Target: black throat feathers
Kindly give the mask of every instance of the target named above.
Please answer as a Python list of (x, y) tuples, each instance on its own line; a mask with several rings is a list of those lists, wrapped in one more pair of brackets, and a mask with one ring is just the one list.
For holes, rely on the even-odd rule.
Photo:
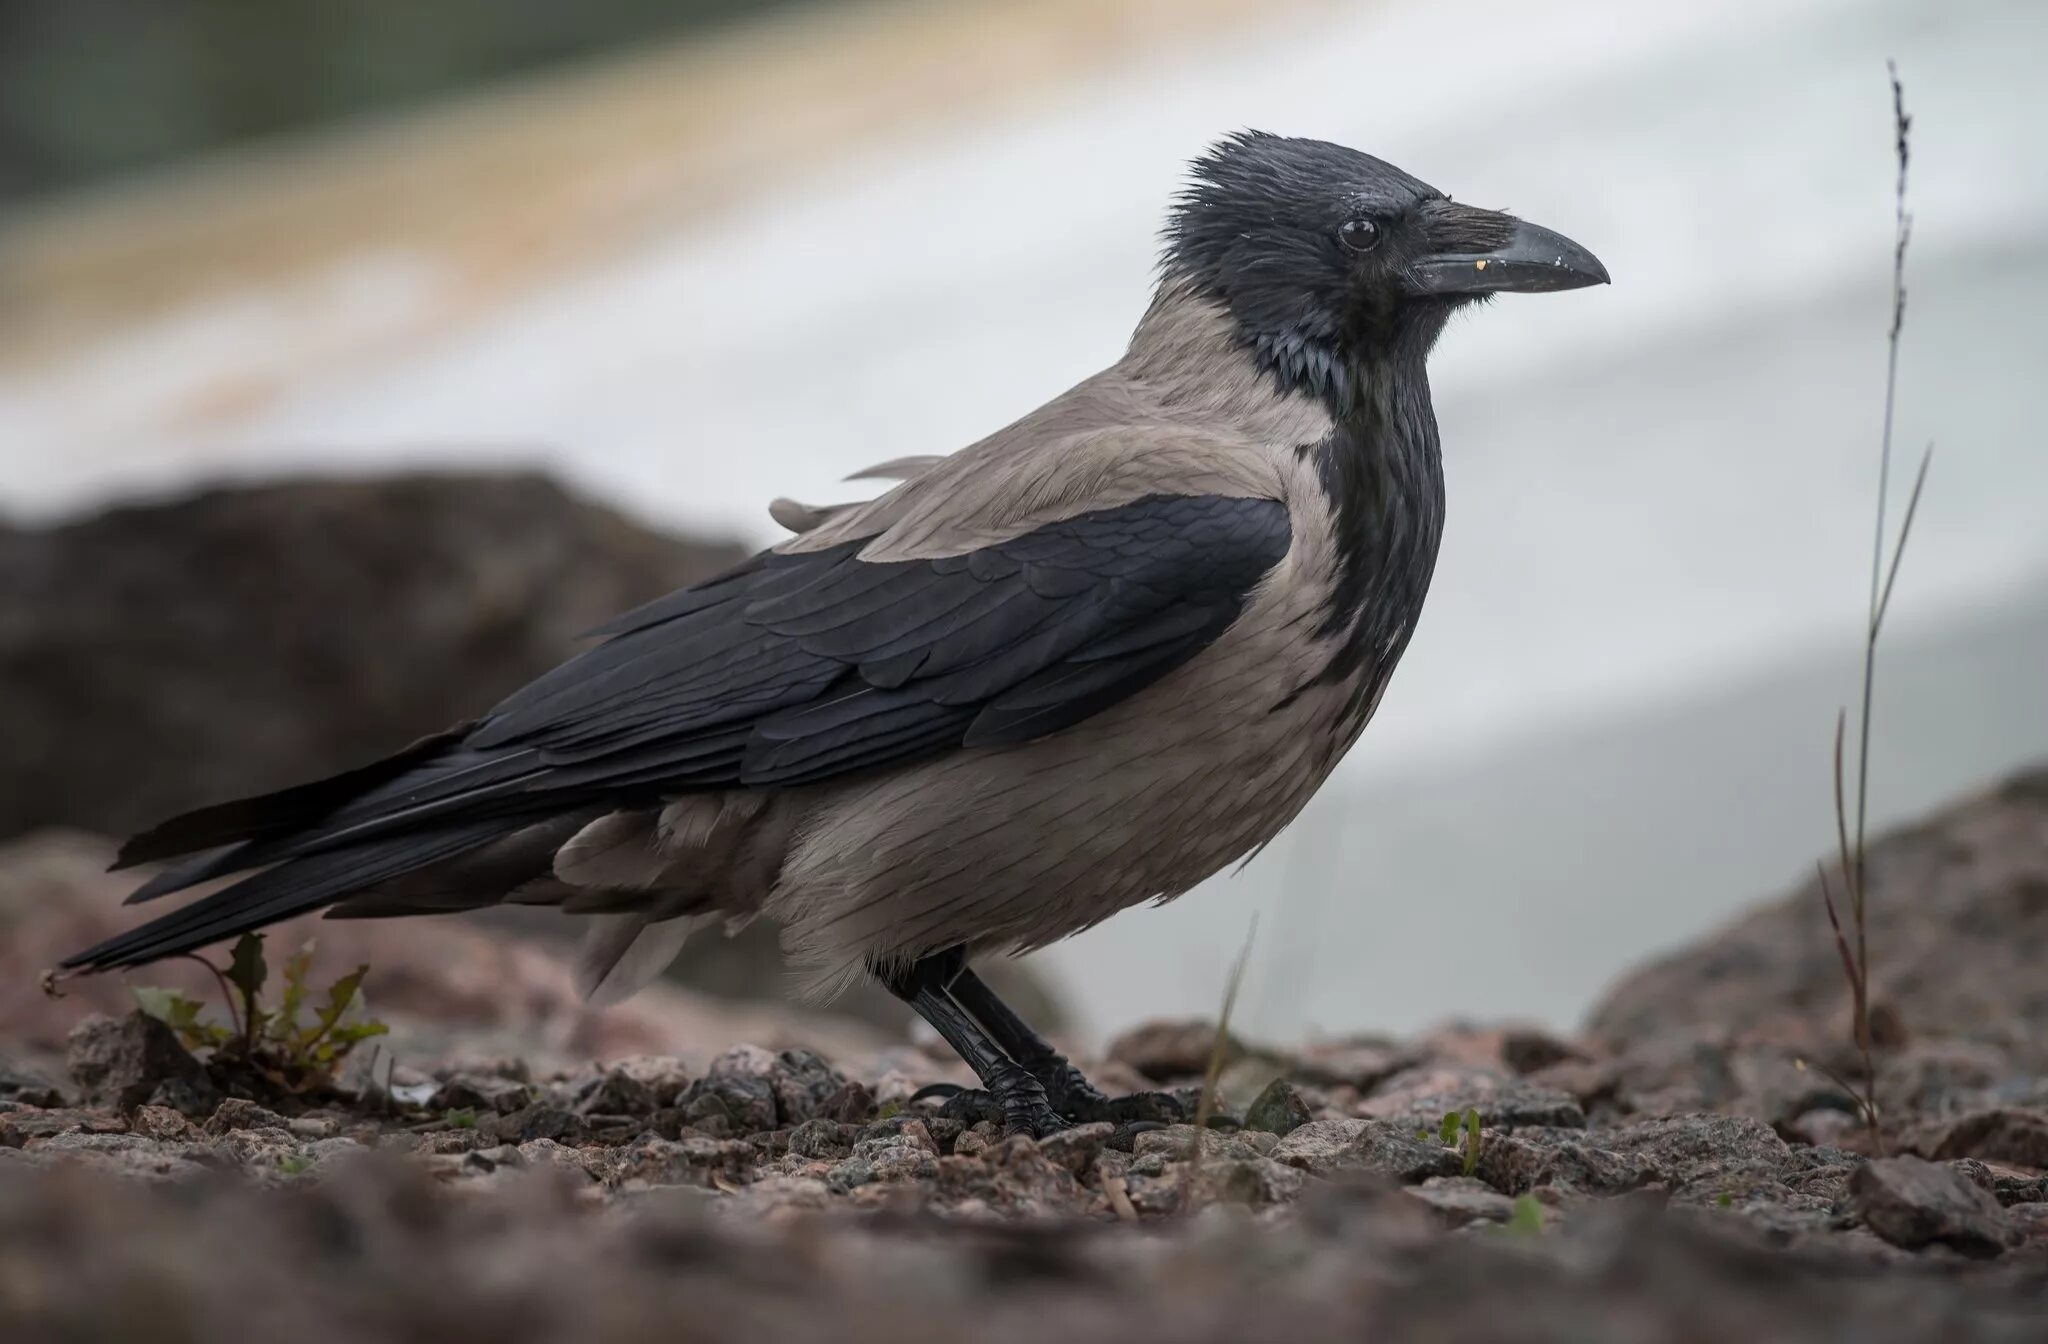
[(1346, 685), (1344, 740), (1363, 726), (1414, 631), (1432, 578), (1445, 518), (1445, 495), (1438, 436), (1425, 361), (1436, 332), (1405, 332), (1376, 355), (1344, 364), (1342, 400), (1329, 399), (1334, 427), (1321, 441), (1297, 446), (1296, 454), (1313, 463), (1330, 507), (1336, 570), (1316, 635), (1333, 643), (1326, 664), (1293, 694), (1315, 685)]

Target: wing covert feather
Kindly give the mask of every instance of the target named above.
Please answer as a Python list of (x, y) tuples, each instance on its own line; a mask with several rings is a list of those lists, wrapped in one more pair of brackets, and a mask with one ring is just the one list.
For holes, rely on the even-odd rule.
[[(481, 725), (471, 743), (492, 748), (533, 747), (550, 768), (544, 788), (573, 779), (580, 788), (596, 787), (609, 776), (658, 781), (664, 752), (673, 753), (676, 788), (808, 782), (961, 745), (1020, 741), (1069, 727), (1142, 687), (1204, 648), (1235, 620), (1256, 583), (1286, 554), (1291, 538), (1285, 505), (1267, 498), (1160, 495), (1068, 518), (963, 555), (883, 562), (863, 560), (858, 541), (816, 552), (768, 553), (752, 568), (715, 580), (704, 602), (679, 594), (647, 606), (623, 631), (510, 698)], [(732, 735), (744, 729), (744, 747), (734, 759)]]

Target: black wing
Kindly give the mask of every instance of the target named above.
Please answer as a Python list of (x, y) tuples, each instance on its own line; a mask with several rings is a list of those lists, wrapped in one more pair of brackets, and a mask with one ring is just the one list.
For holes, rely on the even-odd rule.
[(387, 768), (370, 767), (331, 782), (187, 814), (134, 839), (121, 853), (123, 864), (230, 846), (165, 873), (135, 895), (144, 900), (213, 876), (273, 863), (276, 867), (74, 959), (77, 964), (126, 964), (198, 945), (250, 924), (237, 911), (273, 920), (329, 903), (357, 887), (342, 856), (383, 877), (448, 857), (539, 818), (594, 804), (626, 806), (696, 789), (814, 783), (960, 748), (1022, 742), (1072, 726), (1156, 680), (1209, 644), (1238, 617), (1252, 589), (1290, 547), (1288, 513), (1279, 501), (1212, 496), (1156, 496), (1060, 521), (962, 556), (875, 563), (858, 558), (865, 539), (817, 552), (762, 554), (720, 577), (661, 599), (611, 623), (608, 639), (511, 696), (466, 732), (424, 742)]
[(468, 739), (472, 748), (535, 748), (558, 785), (579, 781), (693, 787), (803, 783), (902, 761), (936, 749), (1023, 741), (1070, 726), (1147, 684), (1212, 641), (1237, 617), (1251, 588), (1284, 554), (1290, 541), (1286, 511), (1278, 501), (1199, 496), (1154, 498), (1079, 516), (956, 558), (873, 563), (858, 559), (862, 541), (815, 553), (763, 556), (742, 571), (621, 618), (613, 638), (508, 698)]

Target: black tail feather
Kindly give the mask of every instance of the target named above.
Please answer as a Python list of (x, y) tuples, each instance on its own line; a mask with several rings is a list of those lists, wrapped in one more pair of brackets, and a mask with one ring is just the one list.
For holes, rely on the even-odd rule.
[[(112, 868), (120, 869), (247, 841), (282, 838), (311, 828), (343, 806), (438, 756), (459, 742), (473, 725), (464, 724), (421, 739), (390, 757), (327, 778), (274, 792), (205, 807), (174, 817), (130, 839), (122, 847)], [(213, 869), (208, 876), (234, 869)], [(154, 894), (177, 889), (167, 886)]]
[(104, 971), (134, 966), (184, 953), (333, 903), (357, 891), (478, 848), (505, 833), (506, 822), (494, 818), (420, 831), (284, 862), (64, 960), (62, 968), (71, 971)]
[(208, 851), (163, 870), (140, 886), (125, 899), (124, 905), (143, 903), (190, 887), (213, 878), (259, 866), (261, 860), (250, 856), (257, 846), (252, 842), (232, 845)]

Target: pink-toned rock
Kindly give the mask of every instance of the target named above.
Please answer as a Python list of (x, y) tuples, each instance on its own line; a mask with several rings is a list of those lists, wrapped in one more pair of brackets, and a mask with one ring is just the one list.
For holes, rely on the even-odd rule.
[(1932, 1128), (1926, 1155), (1937, 1160), (1968, 1158), (2018, 1165), (2037, 1169), (2048, 1168), (2048, 1108), (1998, 1107), (1976, 1111)]
[(2007, 1217), (1991, 1194), (1948, 1167), (1905, 1156), (1870, 1162), (1857, 1170), (1850, 1183), (1851, 1207), (1878, 1236), (1908, 1250), (1938, 1242), (1971, 1257), (1995, 1257), (2020, 1238)]
[[(311, 981), (322, 986), (366, 963), (372, 967), (365, 989), (375, 1014), (394, 1028), (380, 1048), (413, 1061), (510, 1055), (542, 1072), (595, 1059), (658, 1054), (685, 1071), (698, 1071), (736, 1040), (755, 1041), (768, 1053), (801, 1045), (836, 1060), (862, 1060), (886, 1043), (880, 1032), (848, 1019), (780, 1007), (706, 998), (660, 983), (616, 1007), (594, 1010), (576, 994), (567, 965), (548, 947), (460, 920), (326, 921), (308, 917), (278, 926), (267, 935), (273, 966), (282, 962), (277, 950), (315, 943)], [(122, 906), (135, 875), (106, 873), (114, 846), (91, 836), (50, 832), (0, 846), (0, 1040), (31, 1061), (61, 1057), (67, 1032), (92, 1011), (121, 1017), (134, 1009), (131, 983), (163, 985), (212, 1004), (220, 995), (215, 980), (189, 960), (159, 963), (127, 977), (81, 977), (64, 981), (57, 999), (38, 988), (39, 974), (64, 956), (135, 923), (136, 911)]]
[(1204, 1018), (1149, 1022), (1130, 1029), (1111, 1041), (1105, 1053), (1109, 1059), (1129, 1067), (1155, 1084), (1203, 1077), (1213, 1060), (1219, 1058), (1226, 1064), (1249, 1053), (1245, 1045), (1234, 1037), (1224, 1037), (1219, 1046), (1217, 1024)]
[[(1877, 838), (1869, 851), (1868, 941), (1873, 953), (1873, 997), (1908, 1030), (1912, 1043), (1932, 1037), (1993, 1046), (2010, 1066), (2048, 1077), (2048, 959), (2038, 954), (2048, 930), (2048, 770), (2037, 767), (1927, 820)], [(1847, 1039), (1849, 995), (1816, 880), (1740, 918), (1723, 931), (1629, 974), (1590, 1016), (1592, 1034), (1619, 1049), (1675, 1029), (1722, 1033), (1733, 1041), (1774, 1041), (1808, 1056)]]
[(1293, 1077), (1313, 1084), (1346, 1086), (1362, 1092), (1368, 1091), (1390, 1077), (1421, 1062), (1424, 1053), (1415, 1046), (1378, 1038), (1361, 1037), (1311, 1043), (1297, 1054), (1291, 1072)]
[(1383, 1121), (1353, 1118), (1332, 1118), (1312, 1121), (1297, 1128), (1276, 1143), (1270, 1155), (1273, 1160), (1323, 1177), (1345, 1172), (1366, 1172), (1404, 1183), (1417, 1182), (1431, 1176), (1450, 1176), (1460, 1173), (1459, 1154), (1444, 1145)]

